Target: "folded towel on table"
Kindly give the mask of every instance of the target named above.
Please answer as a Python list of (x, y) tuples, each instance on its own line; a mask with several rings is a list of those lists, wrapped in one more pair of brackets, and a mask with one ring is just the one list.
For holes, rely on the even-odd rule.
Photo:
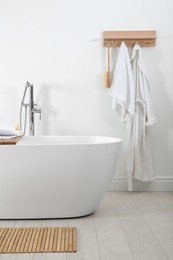
[(15, 125), (12, 121), (6, 118), (2, 117), (0, 117), (0, 139), (11, 139), (22, 135), (23, 134), (22, 131), (16, 130)]

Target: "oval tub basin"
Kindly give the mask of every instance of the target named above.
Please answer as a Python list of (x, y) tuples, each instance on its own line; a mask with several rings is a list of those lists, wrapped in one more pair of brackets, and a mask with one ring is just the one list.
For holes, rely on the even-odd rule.
[(0, 219), (17, 219), (50, 218), (68, 218), (85, 216), (94, 212), (109, 187), (115, 171), (118, 155), (122, 144), (122, 140), (111, 137), (77, 136), (25, 136), (15, 145), (0, 145)]

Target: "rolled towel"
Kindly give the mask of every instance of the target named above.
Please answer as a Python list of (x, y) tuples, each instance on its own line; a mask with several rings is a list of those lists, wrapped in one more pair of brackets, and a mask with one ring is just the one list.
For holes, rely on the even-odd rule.
[(6, 118), (2, 117), (0, 117), (0, 139), (7, 139), (14, 138), (14, 137), (22, 135), (22, 132), (18, 130), (16, 130), (15, 124), (10, 120)]

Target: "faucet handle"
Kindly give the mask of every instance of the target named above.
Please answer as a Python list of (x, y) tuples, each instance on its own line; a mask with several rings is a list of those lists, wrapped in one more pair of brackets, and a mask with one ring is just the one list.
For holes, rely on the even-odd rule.
[(42, 110), (39, 108), (33, 108), (32, 112), (35, 113), (39, 113), (40, 115), (39, 119), (41, 120), (41, 114)]
[(41, 114), (42, 112), (40, 108), (39, 116), (40, 114), (39, 119), (40, 121), (41, 119)]

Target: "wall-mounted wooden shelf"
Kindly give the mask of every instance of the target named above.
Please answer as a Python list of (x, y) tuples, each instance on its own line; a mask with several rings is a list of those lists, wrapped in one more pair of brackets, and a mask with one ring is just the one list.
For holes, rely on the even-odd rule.
[(141, 47), (152, 47), (156, 46), (156, 38), (157, 38), (155, 29), (151, 31), (104, 31), (103, 34), (103, 46), (108, 48), (108, 52), (107, 70), (105, 73), (105, 87), (107, 87), (109, 88), (111, 84), (110, 79), (110, 48), (113, 47), (119, 47), (123, 41), (126, 45), (128, 47), (133, 47), (137, 42), (140, 46)]
[(124, 41), (127, 47), (133, 47), (137, 41), (141, 47), (152, 47), (156, 46), (156, 40), (157, 36), (156, 35), (156, 31), (152, 30), (154, 31), (104, 31), (103, 34), (103, 43), (104, 47), (118, 47), (121, 45), (122, 41)]

